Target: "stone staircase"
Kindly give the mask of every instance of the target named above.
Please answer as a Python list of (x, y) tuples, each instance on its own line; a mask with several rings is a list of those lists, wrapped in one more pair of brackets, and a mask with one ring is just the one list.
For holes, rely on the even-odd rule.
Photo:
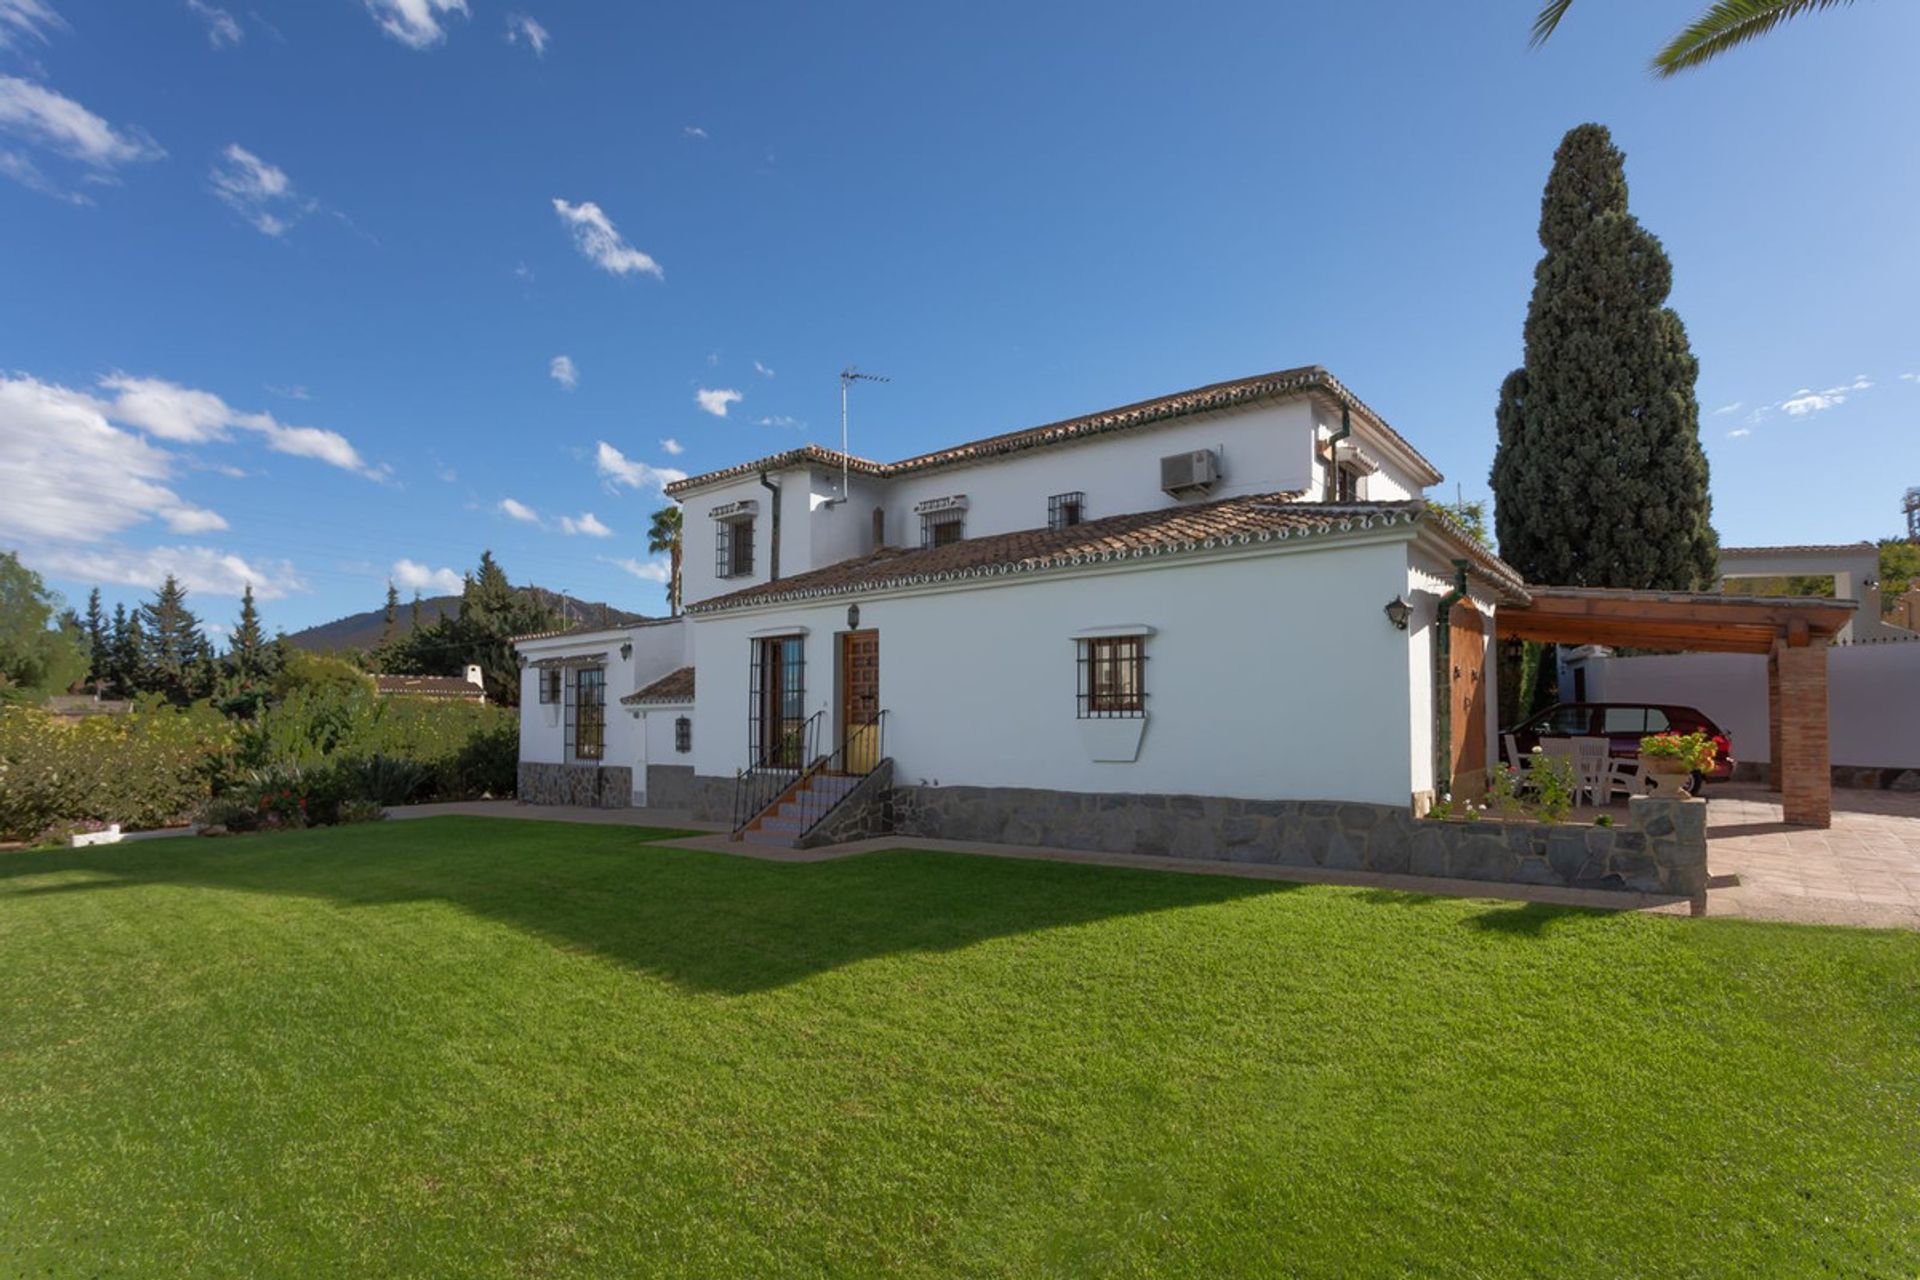
[(774, 847), (795, 848), (806, 831), (823, 818), (865, 779), (816, 771), (788, 790), (771, 806), (742, 829), (739, 838), (756, 844)]

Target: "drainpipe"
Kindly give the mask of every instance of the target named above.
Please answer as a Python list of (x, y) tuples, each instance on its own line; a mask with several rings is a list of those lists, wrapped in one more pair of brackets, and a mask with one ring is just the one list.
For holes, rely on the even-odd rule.
[(768, 478), (767, 472), (763, 470), (759, 474), (759, 483), (771, 493), (770, 549), (768, 559), (770, 583), (780, 578), (780, 540), (781, 518), (780, 486)]
[(1337, 445), (1352, 434), (1349, 406), (1342, 402), (1342, 419), (1340, 428), (1329, 436), (1327, 441), (1328, 457), (1323, 488), (1324, 500), (1329, 503), (1333, 502), (1337, 495)]
[(1452, 681), (1450, 613), (1453, 606), (1467, 597), (1468, 560), (1454, 559), (1455, 580), (1453, 588), (1437, 603), (1435, 623), (1437, 633), (1435, 643), (1436, 677), (1434, 681), (1435, 714), (1434, 763), (1434, 788), (1436, 797), (1451, 790), (1451, 687)]

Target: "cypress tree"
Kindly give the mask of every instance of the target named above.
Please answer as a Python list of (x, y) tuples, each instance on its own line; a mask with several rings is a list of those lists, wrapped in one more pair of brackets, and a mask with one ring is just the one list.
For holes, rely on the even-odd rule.
[(383, 632), (379, 643), (382, 648), (392, 642), (398, 615), (399, 597), (397, 588), (393, 581), (389, 579), (383, 616)]
[(1571, 585), (1674, 590), (1702, 590), (1714, 577), (1717, 539), (1711, 526), (1707, 460), (1698, 439), (1697, 368), (1681, 319), (1666, 305), (1672, 269), (1659, 241), (1629, 213), (1624, 157), (1603, 126), (1585, 123), (1569, 131), (1558, 148), (1542, 201), (1539, 237), (1544, 249), (1526, 319), (1524, 366), (1510, 374), (1501, 388), (1497, 417), (1499, 442), (1491, 475), (1500, 554), (1533, 582)]
[(97, 691), (105, 676), (109, 655), (108, 647), (109, 639), (100, 589), (96, 586), (90, 591), (84, 624), (88, 662), (87, 682)]

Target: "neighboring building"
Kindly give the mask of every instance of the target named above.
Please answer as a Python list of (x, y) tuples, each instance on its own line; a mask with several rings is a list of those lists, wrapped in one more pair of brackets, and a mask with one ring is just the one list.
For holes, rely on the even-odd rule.
[(463, 677), (448, 677), (376, 674), (372, 676), (377, 694), (381, 696), (400, 696), (447, 700), (487, 702), (481, 666), (468, 663)]
[(1830, 577), (1833, 582), (1833, 598), (1857, 602), (1854, 620), (1837, 636), (1837, 643), (1912, 638), (1904, 633), (1912, 624), (1883, 620), (1879, 581), (1879, 547), (1869, 541), (1852, 544), (1755, 547), (1721, 547), (1718, 552), (1718, 582), (1727, 594), (1739, 594), (1742, 580), (1800, 577)]
[[(1421, 809), (1456, 778), (1481, 779), (1498, 735), (1486, 664), (1494, 612), (1528, 597), (1516, 573), (1422, 499), (1441, 476), (1422, 454), (1322, 369), (1309, 367), (1228, 382), (883, 464), (810, 445), (673, 483), (667, 492), (683, 506), (685, 618), (523, 638), (521, 797), (539, 802), (645, 803), (727, 820), (744, 801), (750, 814), (817, 755), (856, 777), (883, 763), (896, 814), (927, 813), (964, 801), (976, 828), (1038, 843), (1074, 820), (1085, 844), (1126, 844), (1120, 827), (1154, 824), (1174, 810), (1255, 821), (1277, 801), (1322, 801)], [(1447, 648), (1449, 678), (1438, 683), (1437, 637)], [(1444, 602), (1450, 623), (1444, 638), (1433, 624)]]
[(1913, 586), (1896, 598), (1893, 610), (1886, 620), (1892, 624), (1906, 630), (1920, 633), (1920, 586)]

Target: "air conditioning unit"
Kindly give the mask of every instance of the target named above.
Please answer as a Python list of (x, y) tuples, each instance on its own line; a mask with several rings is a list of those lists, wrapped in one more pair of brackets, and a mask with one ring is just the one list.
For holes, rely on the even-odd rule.
[(1209, 491), (1218, 478), (1216, 456), (1213, 450), (1198, 450), (1163, 457), (1160, 461), (1161, 488), (1172, 495), (1181, 496)]

